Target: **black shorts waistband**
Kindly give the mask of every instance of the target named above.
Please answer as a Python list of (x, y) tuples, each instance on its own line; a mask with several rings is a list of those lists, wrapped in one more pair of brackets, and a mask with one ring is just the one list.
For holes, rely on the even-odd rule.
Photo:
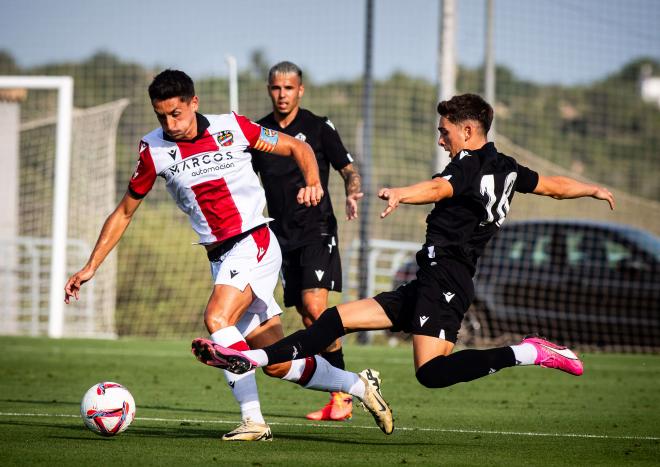
[(221, 257), (231, 250), (236, 244), (253, 233), (268, 227), (268, 224), (262, 224), (260, 225), (241, 233), (227, 239), (217, 246), (211, 250), (207, 251), (207, 256), (210, 262), (214, 262), (219, 261)]

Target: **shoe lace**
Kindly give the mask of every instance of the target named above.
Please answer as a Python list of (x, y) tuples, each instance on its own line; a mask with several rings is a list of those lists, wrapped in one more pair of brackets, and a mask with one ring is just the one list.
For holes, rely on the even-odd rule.
[(352, 402), (352, 398), (353, 397), (348, 394), (340, 392), (333, 392), (331, 398), (331, 404), (340, 405), (342, 405), (347, 404)]
[(249, 418), (245, 418), (247, 419), (242, 420), (239, 426), (237, 427), (235, 431), (244, 431), (250, 429), (252, 425), (258, 424)]

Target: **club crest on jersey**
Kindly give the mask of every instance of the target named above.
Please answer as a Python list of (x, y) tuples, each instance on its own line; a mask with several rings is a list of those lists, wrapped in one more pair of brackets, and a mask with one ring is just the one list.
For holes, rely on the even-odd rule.
[(233, 144), (233, 134), (232, 132), (228, 130), (224, 130), (219, 133), (216, 138), (218, 142), (221, 146), (225, 147), (229, 146)]
[(295, 137), (295, 138), (304, 142), (306, 141), (306, 135), (302, 133), (298, 133)]

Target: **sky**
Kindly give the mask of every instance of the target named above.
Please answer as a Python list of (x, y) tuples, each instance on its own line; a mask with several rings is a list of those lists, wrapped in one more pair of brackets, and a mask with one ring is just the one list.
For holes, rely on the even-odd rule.
[[(177, 67), (196, 77), (227, 74), (225, 55), (236, 56), (239, 68), (247, 67), (253, 50), (263, 50), (270, 63), (286, 59), (296, 62), (316, 81), (350, 78), (362, 75), (364, 58), (365, 0), (233, 0), (111, 0), (0, 0), (0, 48), (9, 51), (21, 66), (28, 67), (48, 63), (83, 60), (99, 50), (109, 51), (123, 59), (154, 67)], [(519, 77), (538, 82), (567, 84), (584, 83), (601, 78), (636, 57), (647, 56), (660, 60), (660, 0), (495, 0), (495, 62), (509, 66)], [(373, 65), (376, 78), (385, 77), (397, 70), (428, 79), (436, 79), (440, 0), (375, 0)], [(485, 0), (457, 0), (457, 55), (459, 63), (473, 67), (483, 62)]]

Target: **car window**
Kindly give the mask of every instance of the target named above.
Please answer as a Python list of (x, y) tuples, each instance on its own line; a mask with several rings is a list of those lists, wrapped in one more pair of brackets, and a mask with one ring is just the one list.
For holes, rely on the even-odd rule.
[(516, 239), (511, 243), (506, 255), (507, 258), (512, 261), (520, 261), (523, 259), (523, 255), (526, 243), (524, 239)]
[(587, 265), (592, 266), (607, 267), (607, 257), (605, 247), (605, 243), (607, 239), (603, 233), (598, 232), (591, 230), (574, 230), (566, 232), (566, 247), (567, 261), (569, 266), (578, 266)]
[(567, 259), (570, 266), (586, 266), (616, 269), (622, 261), (637, 259), (633, 250), (629, 245), (614, 237), (610, 232), (589, 230), (582, 230), (578, 231), (570, 231), (566, 232)]
[(630, 260), (633, 258), (633, 252), (628, 246), (623, 244), (623, 243), (611, 240), (607, 240), (605, 243), (605, 247), (608, 265), (608, 266), (612, 268), (616, 268), (621, 261)]
[(515, 226), (518, 228), (504, 228), (502, 232), (498, 235), (489, 249), (489, 255), (493, 257), (493, 261), (502, 260), (525, 267), (543, 267), (550, 264), (552, 259), (552, 247), (553, 229), (548, 226), (531, 224), (533, 225)]
[(551, 244), (552, 238), (550, 234), (540, 235), (536, 238), (534, 242), (531, 256), (532, 264), (535, 266), (542, 266), (550, 264), (551, 260)]

